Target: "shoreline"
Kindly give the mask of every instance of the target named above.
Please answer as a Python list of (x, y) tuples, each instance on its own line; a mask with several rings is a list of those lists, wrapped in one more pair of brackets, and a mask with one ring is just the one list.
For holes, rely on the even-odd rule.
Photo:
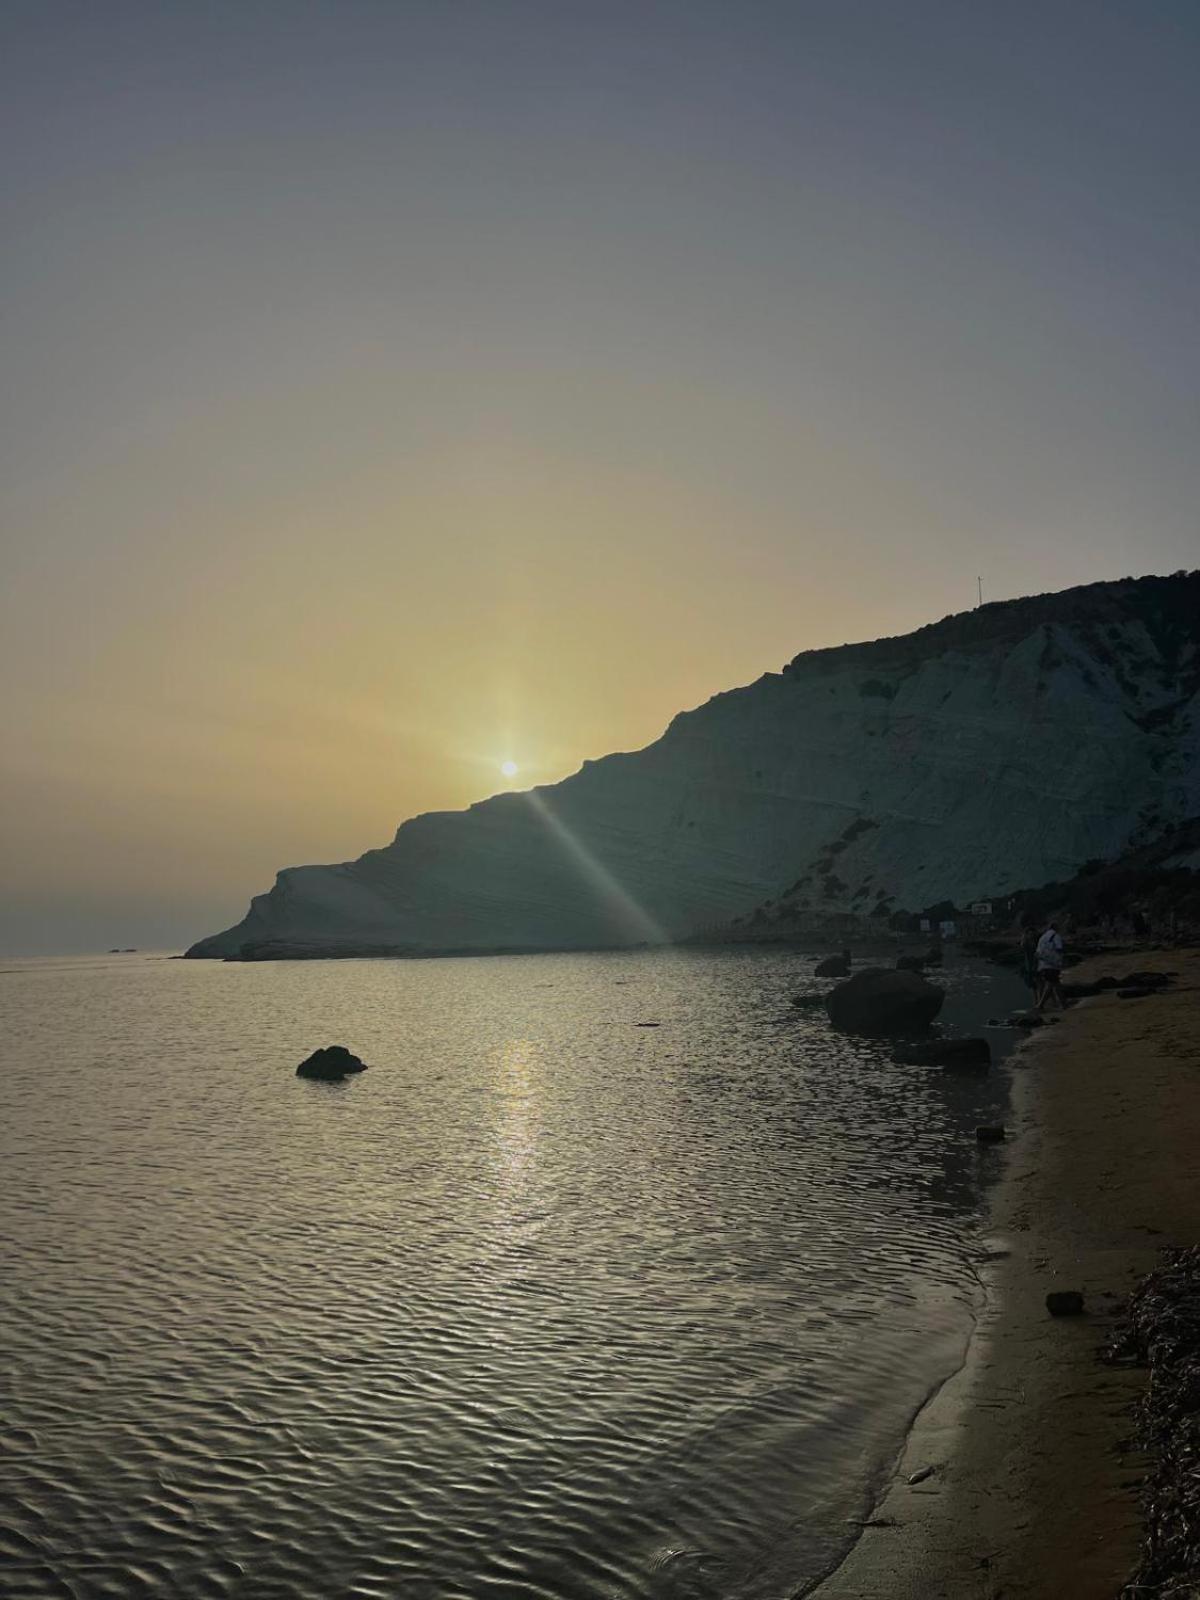
[[(1120, 1322), (1128, 1291), (1159, 1264), (1162, 1248), (1200, 1241), (1200, 1197), (1192, 1176), (1200, 1119), (1200, 948), (1097, 956), (1072, 969), (1071, 978), (1088, 981), (1149, 966), (1178, 972), (1174, 986), (1146, 999), (1122, 1002), (1112, 992), (1076, 1003), (1057, 1026), (1039, 1030), (1002, 1065), (1011, 1074), (1011, 1117), (1003, 1171), (989, 1197), (978, 1266), (983, 1296), (961, 1365), (936, 1388), (918, 1413), (879, 1497), (848, 1554), (829, 1574), (798, 1592), (815, 1600), (970, 1600), (1113, 1600), (1136, 1566), (1143, 1531), (1139, 1489), (1147, 1464), (1131, 1445), (1134, 1401), (1145, 1391), (1145, 1371), (1102, 1365), (1096, 1356)], [(1051, 1318), (1043, 1302), (1053, 1289), (1081, 1289), (1087, 1306), (1083, 1317)]]

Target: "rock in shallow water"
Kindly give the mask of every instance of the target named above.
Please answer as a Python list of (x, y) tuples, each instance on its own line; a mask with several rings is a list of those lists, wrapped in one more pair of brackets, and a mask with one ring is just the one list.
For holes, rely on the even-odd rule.
[(871, 967), (832, 989), (827, 1002), (833, 1026), (844, 1031), (873, 1035), (896, 1033), (928, 1027), (942, 1008), (945, 992), (916, 973)]
[(900, 1064), (924, 1066), (942, 1066), (948, 1069), (987, 1069), (992, 1058), (989, 1043), (983, 1038), (954, 1038), (950, 1039), (938, 1039), (899, 1046), (895, 1052), (895, 1059)]
[(851, 970), (851, 962), (850, 953), (846, 951), (839, 955), (829, 957), (819, 963), (814, 969), (814, 976), (848, 976)]
[(317, 1050), (297, 1067), (295, 1076), (321, 1081), (337, 1081), (348, 1075), (367, 1070), (366, 1065), (345, 1047), (340, 1045), (332, 1045)]
[(1048, 1293), (1046, 1297), (1046, 1308), (1052, 1316), (1065, 1316), (1082, 1314), (1084, 1307), (1084, 1297), (1080, 1291), (1057, 1291)]

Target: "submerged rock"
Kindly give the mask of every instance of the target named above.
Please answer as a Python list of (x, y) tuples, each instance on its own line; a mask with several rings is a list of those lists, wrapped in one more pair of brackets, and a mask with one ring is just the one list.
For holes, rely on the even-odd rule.
[(944, 991), (915, 973), (891, 969), (869, 968), (857, 974), (846, 982), (836, 985), (828, 997), (828, 1009), (833, 1026), (844, 1031), (874, 1035), (901, 1033), (926, 1028), (939, 1013), (945, 998)]
[(321, 1081), (337, 1081), (348, 1075), (367, 1070), (366, 1065), (345, 1047), (340, 1045), (332, 1045), (317, 1050), (297, 1067), (295, 1076)]
[(975, 1131), (977, 1141), (981, 1143), (995, 1143), (1004, 1141), (1006, 1137), (1006, 1128), (1002, 1125), (978, 1125)]
[(898, 1046), (894, 1059), (901, 1064), (923, 1066), (942, 1066), (948, 1069), (970, 1068), (986, 1070), (991, 1062), (990, 1044), (983, 1038), (945, 1038)]

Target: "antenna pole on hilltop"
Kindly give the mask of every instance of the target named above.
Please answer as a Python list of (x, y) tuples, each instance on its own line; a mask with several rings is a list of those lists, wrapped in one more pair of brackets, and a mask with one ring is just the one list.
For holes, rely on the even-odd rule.
[(978, 605), (982, 606), (982, 581), (981, 577), (977, 577), (978, 597)]

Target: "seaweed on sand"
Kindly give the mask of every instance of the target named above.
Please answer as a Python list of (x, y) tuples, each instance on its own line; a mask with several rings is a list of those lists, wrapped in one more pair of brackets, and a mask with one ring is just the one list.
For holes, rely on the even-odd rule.
[(1136, 1361), (1149, 1367), (1149, 1386), (1139, 1406), (1139, 1441), (1154, 1461), (1144, 1489), (1145, 1538), (1140, 1568), (1121, 1592), (1122, 1600), (1193, 1600), (1200, 1592), (1200, 1246), (1164, 1251), (1164, 1265), (1142, 1280), (1130, 1299), (1128, 1323), (1104, 1353), (1107, 1360), (1123, 1363)]

